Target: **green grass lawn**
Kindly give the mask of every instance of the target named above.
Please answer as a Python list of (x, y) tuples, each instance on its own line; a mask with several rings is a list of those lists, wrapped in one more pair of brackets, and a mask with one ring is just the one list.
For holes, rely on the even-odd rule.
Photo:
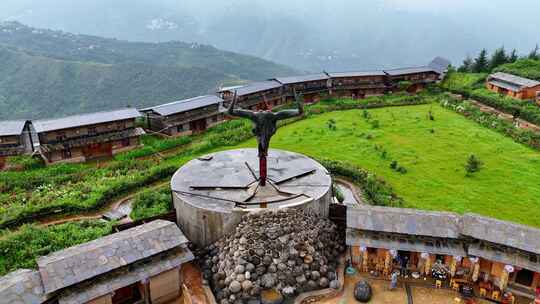
[[(406, 207), (434, 210), (446, 210), (460, 213), (471, 212), (497, 218), (540, 227), (540, 153), (516, 143), (509, 138), (481, 126), (455, 113), (434, 104), (415, 106), (386, 108), (370, 110), (371, 119), (366, 121), (362, 110), (355, 110), (327, 113), (281, 128), (272, 140), (272, 147), (299, 152), (315, 157), (324, 157), (353, 163), (382, 177), (394, 187), (397, 194), (404, 198)], [(469, 154), (475, 154), (484, 164), (482, 169), (471, 177), (466, 177), (464, 166)], [(403, 174), (390, 169), (390, 164), (394, 160), (407, 169), (407, 173)], [(255, 147), (255, 140), (250, 140), (240, 147)], [(328, 125), (330, 120), (334, 120), (336, 129), (332, 130)], [(373, 128), (373, 120), (379, 120), (379, 128)], [(435, 120), (427, 118), (431, 109)]]

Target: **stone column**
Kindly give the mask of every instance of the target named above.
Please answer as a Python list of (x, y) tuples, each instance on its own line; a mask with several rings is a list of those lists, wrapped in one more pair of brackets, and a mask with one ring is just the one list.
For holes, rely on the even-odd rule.
[(454, 277), (456, 273), (457, 269), (457, 263), (461, 262), (462, 258), (461, 256), (453, 256), (452, 259), (450, 266), (450, 271), (451, 277)]
[(368, 261), (369, 257), (368, 255), (368, 251), (366, 247), (360, 247), (360, 248), (362, 255), (362, 272), (367, 272), (369, 271), (368, 266)]
[(430, 274), (431, 266), (431, 255), (427, 253), (422, 253), (421, 257), (424, 259), (425, 259), (424, 270), (424, 275), (428, 276)]
[(469, 259), (472, 265), (471, 266), (471, 271), (472, 275), (471, 276), (471, 280), (474, 282), (478, 281), (480, 268), (479, 259), (478, 257), (469, 257)]
[(392, 260), (392, 254), (391, 250), (387, 250), (386, 252), (384, 264), (384, 269), (383, 273), (384, 275), (388, 275), (389, 274), (391, 270)]

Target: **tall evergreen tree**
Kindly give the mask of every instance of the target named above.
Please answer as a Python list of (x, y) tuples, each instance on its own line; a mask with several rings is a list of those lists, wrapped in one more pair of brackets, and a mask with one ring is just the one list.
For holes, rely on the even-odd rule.
[(489, 72), (488, 71), (489, 65), (488, 54), (487, 56), (487, 51), (486, 49), (482, 49), (479, 55), (474, 61), (473, 67), (472, 68), (472, 72), (477, 73)]
[(489, 64), (489, 71), (493, 70), (497, 67), (508, 62), (508, 58), (505, 51), (504, 46), (503, 47), (496, 49), (491, 58)]
[(462, 65), (458, 68), (458, 72), (471, 72), (472, 70), (473, 62), (472, 58), (468, 55), (467, 56), (463, 61)]
[(516, 62), (519, 58), (517, 52), (516, 48), (515, 50), (514, 48), (511, 53), (508, 57), (508, 62), (512, 63)]
[(539, 50), (540, 52), (539, 46), (540, 45), (536, 44), (535, 48), (531, 51), (528, 57), (529, 59), (538, 60), (540, 59), (540, 55)]

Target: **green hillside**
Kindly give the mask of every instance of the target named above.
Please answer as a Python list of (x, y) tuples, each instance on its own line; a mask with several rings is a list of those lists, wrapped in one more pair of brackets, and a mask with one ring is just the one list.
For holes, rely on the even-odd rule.
[(526, 59), (521, 59), (513, 63), (505, 64), (495, 69), (496, 72), (504, 72), (512, 74), (531, 79), (540, 80), (540, 60)]
[(261, 80), (274, 76), (296, 73), (293, 69), (253, 57), (222, 51), (209, 46), (179, 42), (161, 43), (140, 43), (31, 28), (18, 23), (2, 23), (0, 27), (0, 119), (25, 118), (40, 118), (123, 107), (127, 105), (136, 106), (147, 106), (178, 99), (214, 92), (217, 87), (252, 80)]

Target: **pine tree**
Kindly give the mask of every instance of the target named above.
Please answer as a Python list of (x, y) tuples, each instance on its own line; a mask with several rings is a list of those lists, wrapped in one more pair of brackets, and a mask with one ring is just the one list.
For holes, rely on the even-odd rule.
[(458, 72), (471, 72), (472, 70), (473, 61), (471, 57), (468, 55), (464, 60), (462, 64), (458, 69)]
[(519, 57), (518, 58), (517, 51), (516, 49), (513, 49), (511, 53), (508, 58), (508, 62), (513, 63), (517, 61)]
[(539, 50), (540, 52), (539, 46), (540, 45), (536, 44), (535, 48), (531, 51), (528, 57), (529, 59), (538, 60), (540, 59), (540, 55)]
[(505, 51), (504, 46), (502, 48), (496, 49), (491, 58), (489, 64), (489, 71), (493, 70), (499, 66), (508, 62), (508, 58)]
[(487, 72), (489, 67), (489, 62), (487, 56), (487, 51), (486, 49), (482, 49), (479, 55), (474, 61), (474, 63), (472, 68), (472, 72), (476, 73), (480, 73)]

